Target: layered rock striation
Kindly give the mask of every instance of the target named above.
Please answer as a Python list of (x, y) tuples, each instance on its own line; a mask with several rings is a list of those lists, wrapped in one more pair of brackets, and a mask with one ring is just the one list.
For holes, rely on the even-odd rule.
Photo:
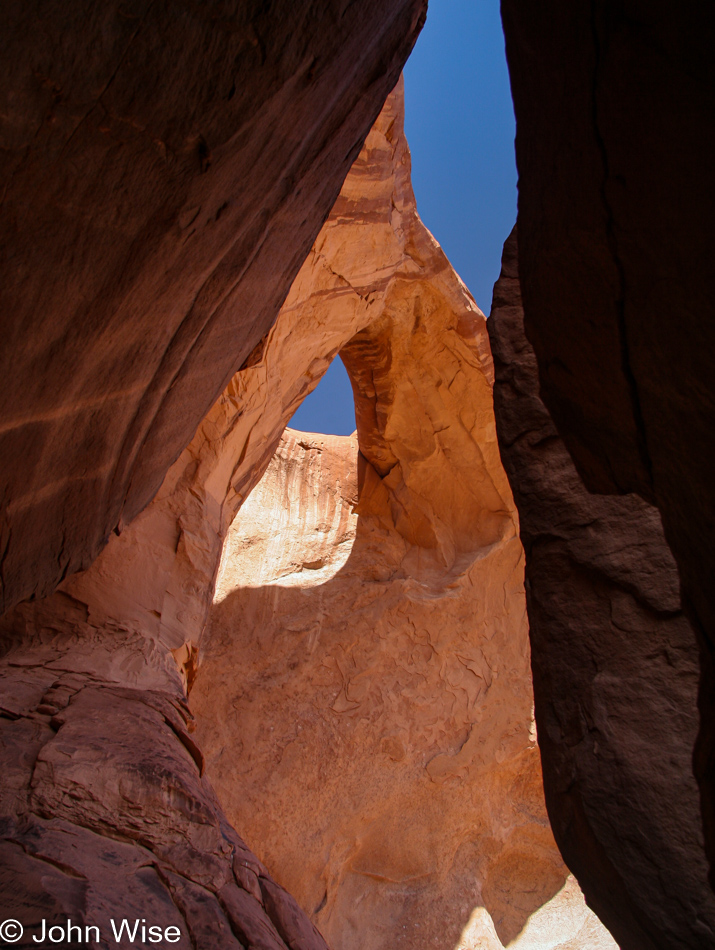
[(546, 799), (556, 840), (589, 901), (623, 948), (710, 947), (715, 936), (715, 900), (708, 884), (698, 792), (691, 763), (697, 732), (698, 651), (695, 636), (681, 609), (677, 569), (663, 533), (659, 512), (636, 495), (605, 497), (588, 493), (540, 395), (536, 356), (524, 334), (516, 230), (505, 244), (501, 276), (495, 287), (489, 330), (495, 362), (495, 404), (502, 458), (514, 490), (526, 558), (526, 584), (536, 708)]
[(12, 0), (0, 12), (2, 100), (0, 274), (3, 345), (0, 437), (2, 518), (0, 530), (0, 612), (23, 598), (48, 595), (64, 577), (89, 566), (113, 530), (121, 531), (155, 495), (165, 475), (228, 382), (269, 329), (365, 138), (413, 45), (425, 16), (426, 0), (373, 0), (359, 4), (306, 0), (158, 4), (140, 0), (63, 4)]

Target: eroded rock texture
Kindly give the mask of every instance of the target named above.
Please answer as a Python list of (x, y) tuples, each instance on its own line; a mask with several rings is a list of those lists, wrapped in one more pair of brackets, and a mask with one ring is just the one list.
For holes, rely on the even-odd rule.
[(715, 151), (715, 9), (709, 4), (673, 4), (665, 0), (597, 0), (593, 2), (501, 0), (517, 126), (520, 254), (526, 333), (536, 352), (543, 397), (588, 489), (603, 493), (635, 492), (657, 506), (681, 575), (684, 608), (702, 639), (701, 737), (694, 767), (702, 789), (702, 807), (711, 864), (715, 861), (715, 590), (715, 493), (713, 489), (713, 432), (715, 428), (714, 322), (711, 254), (715, 201), (712, 156)]
[(495, 367), (495, 403), (502, 457), (515, 494), (526, 555), (526, 582), (537, 720), (549, 814), (560, 849), (590, 902), (624, 948), (711, 947), (715, 938), (715, 903), (708, 881), (697, 786), (690, 767), (697, 730), (698, 651), (694, 633), (681, 610), (676, 566), (664, 537), (658, 510), (635, 495), (603, 497), (587, 492), (540, 396), (536, 357), (525, 336), (515, 231), (507, 242), (489, 324)]
[(242, 2), (56, 2), (4, 2), (0, 15), (2, 112), (1, 273), (3, 353), (0, 437), (2, 518), (0, 610), (28, 596), (49, 594), (63, 577), (89, 565), (112, 530), (126, 525), (156, 493), (165, 474), (232, 375), (267, 332), (389, 90), (393, 87), (424, 19), (426, 0)]
[[(81, 655), (58, 647), (58, 619), (51, 618), (53, 644), (36, 642), (33, 649), (10, 653), (0, 667), (2, 685), (1, 736), (3, 783), (0, 811), (2, 864), (0, 874), (3, 905), (26, 927), (25, 947), (45, 926), (64, 925), (69, 917), (75, 925), (98, 927), (103, 947), (112, 939), (110, 919), (142, 919), (157, 925), (179, 927), (178, 947), (263, 948), (321, 950), (326, 946), (292, 899), (274, 881), (227, 822), (203, 773), (203, 760), (190, 735), (193, 721), (181, 697), (176, 673), (174, 687), (145, 668), (136, 675), (141, 655), (130, 642), (123, 651), (107, 630), (104, 643), (76, 617), (74, 633), (92, 640), (82, 644)], [(51, 639), (35, 615), (35, 631)], [(126, 937), (118, 945), (132, 945)]]
[(286, 433), (267, 472), (231, 526), (192, 698), (210, 774), (230, 817), (338, 950), (392, 948), (529, 946), (539, 934), (540, 946), (613, 946), (562, 865), (545, 818), (532, 718), (521, 557), (513, 507), (496, 447), (485, 320), (415, 212), (398, 90), (384, 108), (276, 323), (289, 320), (296, 347), (309, 327), (332, 326), (346, 334), (337, 346), (354, 382), (358, 440)]
[[(507, 494), (500, 503), (494, 536), (470, 540), (460, 531), (459, 514), (479, 499), (488, 507), (487, 473), (503, 488), (503, 473), (464, 451), (475, 433), (460, 424), (459, 413), (485, 399), (483, 418), (489, 420), (489, 385), (473, 386), (473, 402), (451, 401), (439, 357), (451, 337), (437, 310), (423, 318), (434, 344), (428, 363), (415, 368), (411, 393), (412, 430), (423, 434), (411, 443), (411, 479), (395, 488), (372, 472), (372, 491), (366, 479), (358, 502), (359, 469), (366, 466), (355, 437), (318, 436), (287, 430), (265, 475), (233, 523), (226, 542), (211, 620), (191, 698), (208, 772), (230, 817), (311, 917), (335, 950), (387, 950), (394, 947), (499, 950), (502, 946), (604, 948), (615, 946), (563, 866), (546, 819), (532, 716), (520, 549)], [(380, 371), (382, 431), (395, 432), (404, 409), (402, 367), (398, 359), (393, 373)], [(446, 547), (422, 545), (433, 529), (463, 546), (455, 561)], [(403, 338), (414, 341), (415, 315), (411, 311)], [(433, 411), (441, 404), (440, 431), (435, 433)], [(481, 433), (480, 444), (487, 450), (494, 439)], [(401, 445), (393, 443), (402, 463), (409, 466)], [(445, 499), (454, 505), (448, 520)]]

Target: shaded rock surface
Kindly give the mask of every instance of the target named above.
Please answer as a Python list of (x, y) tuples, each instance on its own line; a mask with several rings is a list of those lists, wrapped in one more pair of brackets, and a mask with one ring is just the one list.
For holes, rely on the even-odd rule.
[(547, 803), (556, 840), (590, 903), (624, 948), (709, 947), (715, 938), (715, 900), (709, 887), (697, 787), (690, 767), (697, 730), (698, 649), (693, 631), (681, 610), (677, 569), (665, 539), (658, 510), (635, 495), (604, 497), (588, 493), (540, 395), (536, 356), (525, 336), (515, 230), (505, 245), (501, 276), (496, 284), (489, 326), (495, 365), (495, 405), (502, 458), (514, 490), (526, 558), (526, 583), (537, 721)]
[(715, 493), (713, 489), (715, 390), (712, 355), (715, 344), (711, 256), (715, 202), (712, 156), (715, 151), (715, 8), (708, 4), (673, 4), (665, 0), (597, 0), (586, 5), (554, 0), (536, 4), (515, 0), (503, 0), (502, 9), (517, 127), (516, 146), (519, 177), (520, 264), (527, 335), (537, 356), (542, 395), (588, 489), (605, 493), (636, 492), (660, 509), (666, 536), (680, 571), (684, 607), (701, 639), (701, 735), (694, 768), (702, 790), (702, 808), (711, 867), (715, 862), (715, 615)]
[(145, 0), (65, 3), (5, 2), (0, 13), (1, 177), (0, 278), (3, 344), (0, 437), (2, 520), (0, 530), (0, 611), (27, 597), (48, 595), (65, 576), (89, 566), (113, 529), (121, 530), (155, 495), (166, 473), (233, 374), (268, 331), (364, 139), (398, 75), (424, 20), (426, 0), (257, 2), (152, 3)]
[[(522, 583), (522, 555), (507, 493), (498, 508), (500, 534), (471, 541), (459, 529), (459, 513), (479, 498), (488, 506), (487, 474), (504, 490), (503, 474), (482, 461), (481, 472), (465, 449), (472, 437), (457, 415), (485, 399), (484, 418), (489, 420), (489, 383), (471, 387), (473, 403), (453, 400), (433, 384), (438, 375), (423, 364), (413, 372), (421, 384), (410, 400), (414, 426), (424, 438), (410, 442), (413, 477), (400, 486), (400, 506), (384, 480), (364, 481), (358, 504), (359, 469), (366, 467), (355, 437), (319, 436), (287, 430), (267, 471), (231, 526), (223, 555), (214, 605), (191, 698), (209, 774), (230, 818), (318, 926), (334, 950), (387, 950), (394, 947), (499, 950), (503, 947), (615, 948), (563, 865), (546, 818), (534, 730)], [(382, 375), (383, 432), (401, 432), (396, 416), (403, 411), (402, 368), (397, 359), (391, 383)], [(443, 550), (420, 545), (428, 529), (447, 530), (445, 497), (454, 505), (451, 540), (463, 543), (457, 563), (445, 564)], [(434, 349), (429, 350), (433, 367), (451, 337), (436, 310), (425, 321)], [(428, 448), (431, 412), (440, 401), (442, 429)], [(404, 536), (415, 525), (421, 530), (417, 541)], [(405, 465), (404, 446), (392, 443)]]

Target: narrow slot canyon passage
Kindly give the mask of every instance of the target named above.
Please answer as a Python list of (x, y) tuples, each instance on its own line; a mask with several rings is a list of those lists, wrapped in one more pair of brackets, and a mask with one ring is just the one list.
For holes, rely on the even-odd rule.
[[(1, 943), (34, 948), (54, 924), (64, 946), (137, 950), (144, 923), (179, 950), (709, 950), (715, 942), (715, 513), (711, 455), (715, 410), (712, 272), (715, 14), (664, 0), (433, 0), (423, 59), (408, 59), (427, 17), (427, 0), (171, 0), (73, 0), (68, 4), (13, 0), (2, 7), (0, 282), (4, 348), (0, 404), (0, 857)], [(413, 188), (410, 129), (422, 146)], [(404, 118), (418, 87), (425, 107)]]

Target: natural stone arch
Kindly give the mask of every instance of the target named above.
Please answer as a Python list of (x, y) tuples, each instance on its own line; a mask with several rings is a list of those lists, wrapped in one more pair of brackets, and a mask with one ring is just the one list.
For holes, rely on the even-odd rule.
[(306, 326), (345, 321), (346, 314), (360, 313), (362, 325), (339, 349), (356, 394), (357, 437), (341, 438), (288, 431), (229, 532), (192, 700), (208, 767), (228, 813), (337, 948), (392, 948), (404, 940), (411, 947), (501, 947), (551, 914), (545, 948), (574, 938), (582, 948), (613, 945), (584, 903), (557, 852), (546, 820), (534, 732), (520, 547), (512, 503), (497, 453), (485, 319), (415, 213), (396, 95), (388, 103), (286, 304), (284, 314)]

